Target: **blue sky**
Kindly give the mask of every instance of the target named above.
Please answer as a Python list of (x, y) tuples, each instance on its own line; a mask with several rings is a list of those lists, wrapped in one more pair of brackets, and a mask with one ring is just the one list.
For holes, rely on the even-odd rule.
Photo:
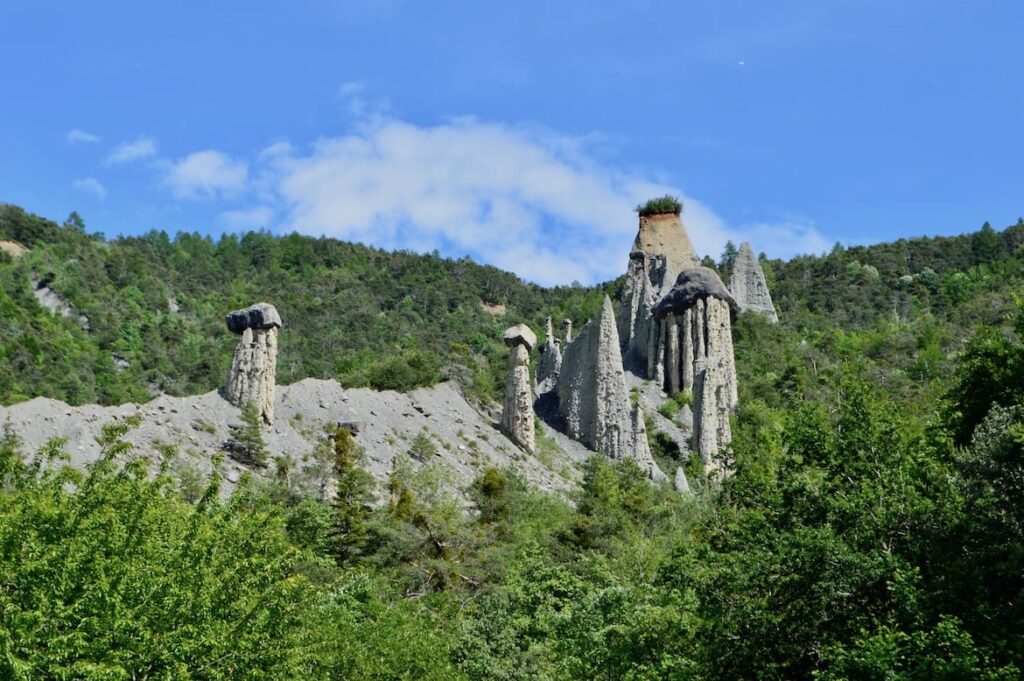
[(543, 283), (592, 282), (621, 273), (636, 226), (631, 209), (642, 198), (667, 191), (684, 197), (684, 218), (699, 250), (717, 256), (725, 239), (747, 240), (773, 257), (820, 251), (835, 242), (868, 243), (905, 236), (960, 233), (989, 220), (999, 228), (1024, 215), (1024, 71), (1019, 44), (1024, 2), (971, 2), (643, 2), (265, 2), (0, 3), (0, 198), (57, 220), (78, 209), (91, 229), (114, 236), (158, 229), (217, 233), (253, 228), (331, 235), (380, 245), (471, 256)]

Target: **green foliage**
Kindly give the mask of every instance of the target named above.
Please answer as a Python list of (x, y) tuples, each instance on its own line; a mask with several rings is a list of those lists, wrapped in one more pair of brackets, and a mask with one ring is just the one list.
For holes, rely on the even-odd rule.
[[(1024, 314), (1013, 298), (1024, 283), (1024, 222), (1001, 231), (846, 248), (784, 262), (762, 260), (782, 323), (743, 313), (733, 324), (741, 405), (733, 420), (732, 474), (723, 480), (705, 478), (697, 456), (684, 463), (694, 492), (685, 496), (650, 482), (636, 464), (593, 457), (586, 463), (572, 504), (483, 461), (471, 486), (460, 491), (426, 431), (401, 446), (380, 504), (349, 432), (334, 429), (301, 461), (282, 460), (226, 500), (190, 464), (162, 445), (159, 470), (147, 470), (122, 441), (123, 427), (105, 432), (102, 459), (83, 474), (60, 467), (62, 442), (53, 440), (30, 460), (9, 428), (0, 437), (0, 672), (3, 678), (153, 678), (700, 679), (1011, 679), (1024, 669), (1024, 403)], [(506, 358), (499, 334), (505, 323), (479, 304), (501, 302), (516, 319), (594, 318), (604, 296), (622, 284), (542, 290), (492, 269), (430, 255), (390, 254), (331, 240), (257, 233), (218, 240), (187, 234), (101, 241), (70, 220), (65, 228), (3, 206), (0, 233), (33, 248), (19, 259), (0, 259), (0, 391), (9, 402), (42, 393), (74, 400), (144, 399), (149, 381), (187, 393), (218, 385), (234, 343), (221, 327), (223, 310), (265, 298), (287, 311), (279, 364), (287, 379), (334, 375), (349, 385), (409, 388), (449, 375), (479, 400), (494, 397), (502, 384)], [(41, 276), (90, 317), (90, 331), (38, 309), (29, 288)], [(649, 426), (651, 449), (668, 474), (683, 461), (682, 453)], [(558, 457), (557, 445), (540, 438), (538, 456)], [(663, 406), (673, 417), (688, 399), (684, 394)], [(114, 351), (130, 359), (123, 372), (109, 361)], [(165, 313), (168, 294), (182, 309)]]
[(335, 554), (340, 564), (350, 563), (362, 555), (371, 539), (369, 523), (374, 485), (373, 477), (360, 467), (364, 455), (347, 428), (336, 427), (331, 435), (334, 457), (335, 488), (336, 492), (333, 502), (334, 511), (331, 532)]
[(650, 199), (646, 202), (637, 206), (636, 211), (641, 217), (660, 214), (673, 214), (678, 215), (682, 212), (683, 206), (682, 202), (676, 197), (669, 194), (664, 196)]
[(220, 501), (215, 484), (194, 507), (177, 498), (166, 474), (151, 480), (138, 462), (118, 471), (112, 460), (129, 450), (121, 439), (125, 426), (106, 429), (101, 457), (72, 489), (65, 475), (52, 470), (17, 492), (0, 494), (0, 582), (18, 587), (0, 590), (0, 677), (12, 679), (82, 678), (123, 679), (143, 677), (228, 679), (297, 677), (310, 669), (310, 633), (300, 624), (318, 601), (309, 582), (290, 573), (299, 553), (288, 546), (276, 512), (242, 512), (233, 503)]
[(258, 407), (253, 403), (249, 402), (242, 406), (240, 416), (241, 424), (234, 424), (230, 426), (230, 437), (225, 447), (231, 457), (246, 465), (263, 468), (267, 466), (269, 451), (262, 435), (263, 423)]

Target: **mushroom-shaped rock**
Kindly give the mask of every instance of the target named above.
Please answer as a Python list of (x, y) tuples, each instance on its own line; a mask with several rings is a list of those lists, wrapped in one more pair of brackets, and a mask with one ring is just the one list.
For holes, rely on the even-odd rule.
[(246, 329), (263, 330), (282, 327), (280, 315), (274, 306), (268, 303), (262, 302), (243, 309), (236, 310), (227, 314), (225, 319), (228, 330), (237, 334), (242, 334)]
[(532, 330), (524, 324), (519, 324), (506, 330), (504, 337), (504, 343), (510, 348), (520, 344), (526, 347), (527, 352), (531, 351), (536, 344), (536, 336)]
[(506, 330), (505, 341), (510, 349), (509, 366), (502, 415), (502, 429), (519, 447), (532, 454), (535, 448), (534, 414), (533, 409), (533, 393), (530, 381), (529, 362), (529, 352), (536, 340), (535, 336), (529, 328), (521, 324)]
[(673, 312), (678, 313), (695, 306), (697, 301), (713, 297), (725, 301), (731, 309), (738, 312), (738, 307), (733, 297), (716, 272), (709, 268), (701, 266), (688, 269), (679, 274), (673, 287), (654, 307), (654, 315), (660, 319)]
[(226, 323), (229, 330), (242, 336), (234, 354), (226, 395), (229, 401), (240, 408), (250, 402), (255, 405), (265, 425), (273, 425), (276, 375), (277, 333), (282, 324), (277, 310), (269, 303), (259, 303), (250, 307), (230, 313), (226, 316)]

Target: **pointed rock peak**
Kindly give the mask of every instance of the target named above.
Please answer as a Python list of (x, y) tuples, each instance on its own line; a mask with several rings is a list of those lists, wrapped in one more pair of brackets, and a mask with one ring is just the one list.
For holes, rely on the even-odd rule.
[(685, 268), (699, 265), (699, 259), (680, 216), (670, 213), (647, 215), (639, 217), (639, 229), (633, 245), (633, 252), (639, 251), (651, 256), (664, 256), (667, 262), (667, 269), (672, 273), (677, 273)]
[(767, 285), (763, 270), (759, 261), (749, 243), (742, 243), (735, 260), (730, 278), (730, 289), (741, 311), (753, 311), (763, 315), (773, 322), (777, 322), (778, 318)]
[(554, 340), (553, 326), (551, 317), (547, 317), (546, 322), (546, 341), (550, 342)]

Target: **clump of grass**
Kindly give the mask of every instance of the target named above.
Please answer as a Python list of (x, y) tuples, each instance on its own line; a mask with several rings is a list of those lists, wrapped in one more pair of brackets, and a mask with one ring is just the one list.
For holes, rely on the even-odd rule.
[(645, 203), (637, 206), (636, 210), (641, 217), (662, 214), (671, 214), (680, 215), (683, 208), (683, 203), (676, 197), (669, 194), (664, 196), (650, 199)]

